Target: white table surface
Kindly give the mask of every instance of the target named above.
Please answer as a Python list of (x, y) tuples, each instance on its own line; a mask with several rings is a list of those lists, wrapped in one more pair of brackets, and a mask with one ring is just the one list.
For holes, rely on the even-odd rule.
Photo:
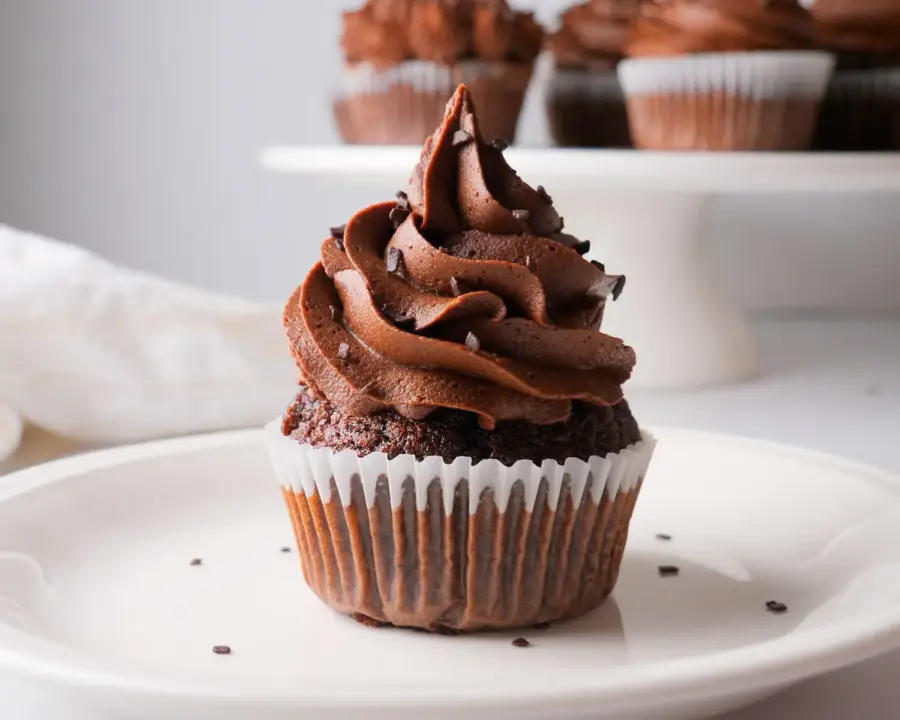
[[(756, 381), (728, 388), (714, 388), (689, 394), (642, 392), (629, 394), (633, 408), (642, 423), (673, 425), (740, 434), (807, 446), (867, 462), (900, 473), (900, 321), (784, 321), (760, 322), (764, 351), (765, 374)], [(900, 716), (900, 653), (808, 682), (760, 704), (727, 716), (727, 720), (845, 720), (858, 717), (867, 720), (894, 720)], [(25, 441), (18, 455), (0, 467), (0, 473), (80, 450), (77, 445), (33, 429), (26, 432)], [(10, 707), (3, 702), (2, 720), (71, 720), (67, 710), (58, 710), (51, 716), (36, 699), (23, 697), (14, 704), (13, 714), (6, 714)]]

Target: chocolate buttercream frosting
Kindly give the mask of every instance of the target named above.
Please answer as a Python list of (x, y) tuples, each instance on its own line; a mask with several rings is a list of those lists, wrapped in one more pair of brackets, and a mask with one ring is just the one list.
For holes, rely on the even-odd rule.
[(631, 376), (636, 354), (619, 339), (598, 332), (607, 298), (619, 296), (625, 277), (606, 274), (602, 265), (582, 258), (583, 244), (563, 232), (563, 223), (546, 191), (529, 187), (505, 162), (502, 144), (486, 143), (480, 133), (469, 91), (462, 85), (448, 104), (443, 124), (426, 142), (406, 192), (399, 192), (397, 202), (377, 204), (361, 211), (322, 244), (321, 259), (290, 299), (285, 312), (285, 325), (303, 381), (313, 396), (326, 398), (348, 416), (366, 416), (390, 409), (409, 419), (423, 419), (440, 407), (475, 413), (481, 426), (491, 430), (499, 420), (518, 420), (544, 425), (569, 419), (573, 399), (608, 407), (623, 399), (621, 385)]
[(404, 61), (418, 59), (449, 65), (461, 60), (474, 58), (489, 61), (533, 62), (541, 50), (544, 32), (531, 13), (512, 11), (504, 0), (371, 0), (358, 10), (345, 13), (342, 44), (348, 63), (370, 62), (380, 67), (389, 67)]
[(574, 6), (562, 14), (560, 28), (548, 38), (548, 48), (553, 54), (558, 67), (570, 69), (613, 68), (624, 56), (624, 48), (628, 40), (631, 25), (638, 13), (643, 0), (590, 0)]
[(885, 53), (900, 53), (900, 0), (817, 0), (810, 9), (817, 23), (822, 44), (831, 49), (855, 52), (880, 54)]
[(627, 56), (661, 56), (711, 52), (769, 51), (810, 49), (816, 46), (814, 23), (811, 15), (794, 0), (655, 0), (643, 4), (639, 16), (633, 24), (626, 50)]

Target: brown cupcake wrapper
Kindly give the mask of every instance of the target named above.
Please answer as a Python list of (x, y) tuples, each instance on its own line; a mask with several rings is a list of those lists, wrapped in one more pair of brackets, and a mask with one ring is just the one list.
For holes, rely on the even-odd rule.
[(668, 58), (633, 58), (620, 63), (618, 73), (625, 93), (631, 131), (635, 146), (644, 149), (738, 151), (765, 150), (805, 150), (811, 146), (823, 94), (834, 67), (834, 57), (828, 53), (809, 51), (784, 52), (716, 53)]
[(619, 453), (585, 462), (573, 458), (562, 464), (549, 460), (539, 466), (525, 460), (508, 467), (491, 460), (473, 466), (467, 457), (446, 465), (440, 458), (355, 457), (352, 453), (309, 448), (283, 436), (274, 424), (267, 431), (269, 449), (294, 528), (306, 583), (325, 603), (336, 611), (368, 621), (438, 631), (469, 631), (515, 628), (580, 616), (601, 604), (613, 590), (623, 555), (629, 523), (656, 442), (645, 432), (642, 441)]
[(848, 71), (838, 71), (831, 80), (824, 99), (813, 149), (844, 151), (887, 151), (900, 149), (900, 68), (879, 68), (870, 70)]
[(494, 62), (471, 60), (449, 66), (423, 61), (407, 61), (393, 67), (380, 69), (369, 63), (360, 63), (344, 68), (333, 106), (339, 130), (345, 141), (352, 144), (420, 144), (441, 124), (447, 102), (460, 83), (465, 83), (472, 93), (479, 113), (480, 126), (486, 139), (502, 138), (513, 142), (521, 110), (533, 71), (533, 64)]
[(548, 81), (546, 97), (546, 107), (551, 136), (556, 145), (563, 147), (591, 147), (628, 148), (632, 147), (624, 94), (615, 70), (580, 70), (554, 69)]

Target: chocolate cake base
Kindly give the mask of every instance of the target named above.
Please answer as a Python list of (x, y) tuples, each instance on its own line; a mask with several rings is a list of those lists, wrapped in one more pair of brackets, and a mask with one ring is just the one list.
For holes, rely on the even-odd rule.
[(562, 462), (571, 457), (585, 460), (618, 452), (641, 439), (640, 430), (625, 400), (613, 407), (602, 407), (574, 401), (568, 422), (542, 426), (520, 421), (499, 422), (493, 431), (480, 429), (474, 414), (440, 409), (422, 421), (409, 420), (392, 411), (366, 417), (346, 417), (330, 401), (312, 398), (304, 387), (283, 416), (283, 432), (299, 443), (341, 451), (350, 450), (361, 456), (376, 452), (386, 453), (390, 459), (406, 453), (421, 458), (438, 455), (448, 463), (461, 456), (471, 457), (474, 463), (493, 458), (508, 466), (523, 459), (540, 464), (545, 458)]

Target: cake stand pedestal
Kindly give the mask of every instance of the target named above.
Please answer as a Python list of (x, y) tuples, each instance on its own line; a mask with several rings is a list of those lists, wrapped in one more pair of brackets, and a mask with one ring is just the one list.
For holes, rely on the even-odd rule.
[[(623, 299), (608, 309), (602, 330), (622, 338), (641, 351), (632, 384), (639, 387), (688, 388), (734, 382), (754, 377), (760, 370), (757, 342), (745, 317), (723, 292), (708, 264), (699, 229), (703, 211), (711, 198), (726, 193), (900, 192), (900, 154), (764, 153), (660, 153), (656, 152), (511, 148), (507, 153), (510, 165), (531, 185), (543, 184), (551, 193), (571, 232), (592, 241), (591, 256), (605, 263), (611, 272), (626, 274), (629, 279)], [(373, 187), (372, 201), (388, 198), (404, 183), (419, 154), (417, 147), (318, 147), (274, 147), (263, 150), (260, 160), (266, 169)]]

